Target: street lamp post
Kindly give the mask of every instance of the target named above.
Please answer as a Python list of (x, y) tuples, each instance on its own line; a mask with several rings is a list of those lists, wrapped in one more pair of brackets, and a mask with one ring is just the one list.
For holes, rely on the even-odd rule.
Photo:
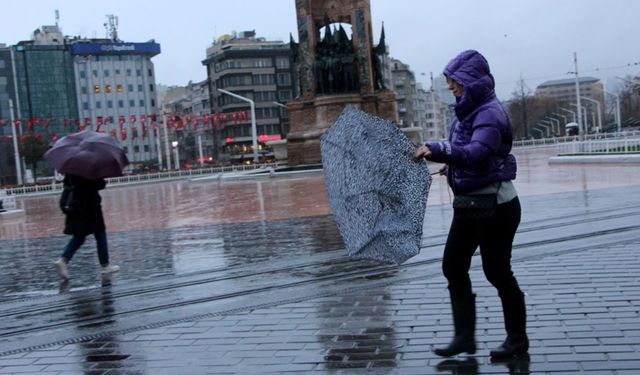
[(616, 100), (616, 113), (617, 133), (621, 132), (621, 120), (620, 103), (620, 99), (618, 94), (612, 93), (605, 90), (605, 94), (608, 94), (614, 96)]
[(172, 143), (171, 143), (174, 150), (174, 154), (176, 170), (180, 170), (179, 153), (178, 147), (179, 145), (178, 141), (172, 141)]
[[(585, 106), (577, 107), (577, 104), (573, 103), (568, 103), (568, 104), (577, 108), (577, 115), (580, 132), (586, 132), (586, 129), (588, 129), (588, 118), (587, 111)], [(584, 133), (581, 134), (581, 140), (584, 135)]]
[(547, 119), (552, 122), (552, 128), (554, 125), (557, 126), (557, 130), (554, 135), (555, 136), (556, 136), (560, 135), (561, 131), (560, 121), (559, 120), (549, 116), (545, 116), (545, 119)]
[(602, 117), (600, 103), (597, 101), (587, 97), (582, 96), (581, 98), (595, 104), (596, 106), (597, 113), (598, 119), (598, 126), (601, 132), (603, 130), (602, 127)]
[(576, 101), (575, 105), (577, 109), (577, 121), (579, 129), (579, 135), (580, 141), (584, 139), (585, 131), (586, 127), (587, 129), (586, 122), (583, 127), (581, 116), (581, 107), (582, 109), (580, 98), (581, 98), (580, 93), (580, 84), (579, 80), (578, 65), (577, 54), (575, 51), (574, 53), (575, 79)]
[[(545, 120), (542, 120), (538, 121), (537, 125), (541, 125), (545, 131), (546, 135), (546, 139), (550, 137), (550, 132), (549, 128), (553, 126), (551, 122)], [(553, 130), (552, 128), (551, 130)]]
[(251, 118), (252, 134), (252, 139), (253, 157), (254, 165), (258, 164), (259, 158), (257, 136), (257, 130), (255, 114), (255, 104), (253, 100), (247, 98), (225, 90), (217, 88), (217, 90), (223, 93), (231, 96), (238, 99), (250, 103)]
[(13, 143), (14, 149), (14, 154), (17, 182), (19, 186), (23, 184), (21, 164), (20, 161), (20, 156), (16, 131), (13, 102), (10, 98), (9, 100), (10, 122), (10, 126), (12, 130)]
[(567, 121), (568, 123), (567, 117), (561, 114), (554, 112), (552, 112), (551, 115), (554, 116), (562, 117), (565, 123), (566, 126)]

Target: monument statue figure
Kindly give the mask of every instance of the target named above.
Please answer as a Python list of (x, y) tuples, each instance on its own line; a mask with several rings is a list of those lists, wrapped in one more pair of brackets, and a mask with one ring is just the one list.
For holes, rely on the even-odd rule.
[[(290, 37), (293, 56), (300, 81), (300, 95), (287, 103), (290, 123), (290, 131), (286, 139), (288, 161), (291, 165), (321, 163), (320, 146), (320, 136), (338, 117), (346, 105), (351, 104), (367, 112), (389, 120), (395, 123), (399, 122), (395, 94), (384, 87), (383, 60), (387, 52), (384, 40), (384, 28), (379, 45), (374, 46), (372, 34), (370, 0), (295, 0), (299, 39), (297, 43)], [(343, 25), (351, 25), (351, 35), (348, 34)]]

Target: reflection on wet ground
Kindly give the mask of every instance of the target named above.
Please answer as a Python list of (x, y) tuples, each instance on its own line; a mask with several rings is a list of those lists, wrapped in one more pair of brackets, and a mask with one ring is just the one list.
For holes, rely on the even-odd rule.
[[(474, 284), (479, 288), (479, 328), (482, 348), (476, 357), (445, 360), (433, 356), (432, 347), (447, 343), (452, 333), (446, 286), (441, 274), (439, 259), (451, 216), (449, 197), (443, 178), (435, 179), (430, 193), (421, 254), (399, 267), (347, 259), (328, 207), (321, 174), (297, 178), (280, 177), (249, 181), (186, 181), (109, 189), (103, 192), (112, 260), (123, 268), (110, 278), (99, 276), (94, 241), (88, 240), (70, 264), (71, 282), (60, 284), (51, 263), (58, 257), (68, 238), (60, 235), (62, 220), (55, 195), (22, 199), (26, 216), (0, 220), (0, 371), (83, 374), (268, 373), (370, 373), (383, 374), (430, 373), (470, 374), (489, 373), (529, 374), (559, 371), (568, 373), (594, 362), (566, 350), (594, 350), (587, 355), (602, 355), (601, 338), (619, 348), (633, 345), (634, 335), (612, 337), (612, 331), (638, 327), (622, 319), (613, 322), (606, 316), (617, 308), (621, 318), (636, 319), (635, 302), (637, 279), (631, 272), (640, 266), (627, 252), (640, 238), (639, 166), (547, 166), (548, 150), (519, 150), (520, 169), (516, 186), (523, 200), (524, 219), (516, 239), (514, 265), (531, 295), (533, 366), (527, 358), (491, 365), (482, 355), (504, 339), (496, 300), (476, 266)], [(577, 286), (580, 296), (567, 303), (567, 285)], [(598, 339), (586, 338), (596, 328), (603, 333)], [(600, 249), (607, 249), (607, 261), (598, 258)], [(598, 277), (607, 277), (600, 290)], [(624, 355), (637, 355), (632, 348)], [(564, 354), (571, 365), (561, 362)]]

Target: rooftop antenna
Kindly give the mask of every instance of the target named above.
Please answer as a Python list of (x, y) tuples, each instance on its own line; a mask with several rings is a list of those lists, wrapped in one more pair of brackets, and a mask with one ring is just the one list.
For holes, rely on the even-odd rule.
[(115, 42), (115, 41), (119, 41), (117, 33), (118, 23), (118, 17), (114, 15), (107, 15), (107, 21), (104, 25), (107, 33), (107, 38), (110, 39)]
[(55, 26), (57, 27), (59, 26), (59, 22), (60, 16), (59, 11), (57, 8), (55, 11)]

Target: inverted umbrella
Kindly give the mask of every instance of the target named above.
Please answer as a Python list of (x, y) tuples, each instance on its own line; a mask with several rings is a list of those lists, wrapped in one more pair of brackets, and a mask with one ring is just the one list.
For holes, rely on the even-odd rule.
[(412, 160), (416, 147), (393, 123), (379, 117), (371, 115), (349, 105), (343, 111), (336, 121), (321, 137), (321, 151), (327, 194), (334, 218), (344, 241), (349, 256), (399, 264), (419, 253), (421, 243), (423, 223), (431, 178), (424, 159), (417, 161)]
[(89, 130), (85, 130), (80, 132), (67, 135), (59, 140), (45, 153), (44, 157), (54, 169), (62, 173), (77, 175), (92, 180), (100, 178), (122, 176), (122, 170), (129, 162), (124, 151), (119, 145), (117, 140), (111, 136)]

